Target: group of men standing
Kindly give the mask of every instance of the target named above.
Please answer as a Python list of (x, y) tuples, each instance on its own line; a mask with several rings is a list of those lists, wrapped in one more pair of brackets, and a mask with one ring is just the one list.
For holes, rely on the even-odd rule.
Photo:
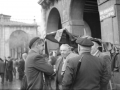
[[(86, 37), (79, 37), (76, 41), (76, 42), (78, 45), (78, 53), (73, 53), (75, 52), (71, 51), (71, 47), (67, 44), (62, 44), (60, 47), (60, 51), (61, 55), (56, 57), (55, 56), (56, 60), (55, 65), (51, 64), (51, 60), (46, 60), (46, 58), (44, 54), (43, 55), (44, 47), (44, 40), (38, 37), (35, 37), (30, 41), (29, 46), (30, 50), (26, 59), (25, 64), (25, 72), (27, 83), (27, 90), (46, 90), (46, 87), (44, 86), (48, 86), (49, 83), (46, 82), (51, 76), (54, 76), (55, 78), (55, 85), (54, 89), (57, 90), (107, 90), (109, 81), (111, 78), (111, 63), (110, 65), (111, 60), (109, 54), (105, 52), (101, 52), (98, 48), (100, 47), (100, 42), (95, 39)], [(45, 78), (48, 77), (50, 77), (49, 78)], [(51, 89), (53, 89), (52, 86)]]
[(6, 78), (6, 81), (12, 82), (13, 78), (12, 74), (13, 68), (13, 63), (11, 58), (9, 56), (7, 61), (7, 59), (4, 60), (0, 59), (0, 73), (1, 79), (1, 83), (4, 84), (5, 79), (3, 78)]
[(24, 61), (27, 55), (27, 53), (23, 53), (22, 55), (22, 59), (19, 60), (19, 61), (15, 59), (11, 58), (13, 57), (8, 57), (8, 58), (4, 60), (0, 59), (0, 69), (1, 83), (4, 84), (4, 81), (11, 82), (13, 81), (13, 77), (15, 77), (15, 79), (17, 79), (22, 80), (22, 79), (24, 75), (25, 65), (25, 61)]

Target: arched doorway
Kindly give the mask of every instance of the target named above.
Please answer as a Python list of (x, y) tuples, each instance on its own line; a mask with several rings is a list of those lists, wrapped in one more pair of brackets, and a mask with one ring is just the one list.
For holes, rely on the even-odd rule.
[[(52, 31), (57, 31), (57, 30), (62, 28), (61, 19), (59, 11), (55, 8), (54, 8), (50, 11), (47, 23), (47, 33), (54, 32)], [(55, 50), (59, 48), (59, 44), (52, 42), (48, 40), (47, 39), (47, 43), (48, 51)]]
[(70, 10), (70, 18), (72, 22), (72, 33), (77, 35), (81, 35), (80, 36), (84, 34), (84, 30), (86, 34), (93, 37), (100, 38), (101, 38), (101, 29), (100, 24), (99, 13), (98, 9), (97, 0), (73, 0), (71, 1)]
[[(91, 36), (97, 38), (101, 38), (101, 31), (100, 20), (98, 7), (97, 0), (87, 0), (85, 1), (84, 12), (83, 17), (84, 21), (89, 25), (87, 27), (89, 27), (89, 28), (91, 32)], [(87, 29), (86, 27), (86, 26), (85, 25), (85, 29)]]
[(27, 52), (28, 52), (28, 40), (29, 42), (28, 38), (28, 34), (25, 32), (21, 30), (17, 30), (13, 32), (12, 33), (10, 36), (9, 43), (10, 53), (11, 57), (16, 58), (21, 58), (22, 53)]

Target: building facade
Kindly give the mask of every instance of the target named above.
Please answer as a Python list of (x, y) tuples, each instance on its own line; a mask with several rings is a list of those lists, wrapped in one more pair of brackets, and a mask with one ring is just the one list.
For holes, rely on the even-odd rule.
[[(95, 38), (100, 38), (103, 40), (101, 41), (110, 42), (114, 44), (120, 45), (120, 0), (39, 0), (39, 2), (38, 2), (42, 7), (44, 17), (44, 21), (46, 30), (46, 34), (47, 33), (54, 31), (57, 31), (58, 29), (65, 28), (70, 32), (73, 34), (78, 35), (84, 35), (84, 33), (91, 36)], [(112, 77), (113, 79), (112, 84), (112, 88), (115, 90), (120, 90), (120, 77), (119, 72), (116, 72)], [(48, 41), (48, 51), (51, 50), (58, 49), (59, 45), (50, 41)]]
[(29, 40), (34, 37), (37, 36), (37, 27), (38, 27), (36, 23), (30, 24), (25, 23), (21, 22), (13, 21), (10, 20), (11, 16), (2, 14), (0, 14), (0, 58), (4, 59), (6, 57), (10, 56), (14, 58), (21, 58), (21, 54), (25, 52), (28, 52), (28, 48), (29, 50), (28, 46)]
[[(62, 28), (67, 28), (68, 31), (76, 35), (83, 35), (85, 29), (85, 32), (89, 35), (93, 37), (100, 38), (104, 41), (113, 43), (114, 44), (120, 44), (120, 10), (119, 12), (120, 6), (120, 0), (39, 0), (38, 4), (42, 5), (44, 15), (44, 19), (46, 28), (46, 33), (52, 32)], [(55, 44), (56, 47), (51, 46), (51, 42), (49, 41), (48, 40), (49, 44), (48, 46), (50, 50), (51, 49), (55, 49), (59, 47), (57, 46), (59, 45)]]

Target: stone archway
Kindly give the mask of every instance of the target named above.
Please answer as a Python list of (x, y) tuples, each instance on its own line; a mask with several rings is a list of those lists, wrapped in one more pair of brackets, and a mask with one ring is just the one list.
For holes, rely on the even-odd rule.
[(80, 35), (80, 36), (84, 34), (84, 30), (85, 30), (87, 35), (92, 36), (97, 38), (101, 38), (101, 29), (100, 24), (99, 13), (98, 9), (97, 0), (73, 0), (71, 1), (70, 10), (70, 15), (72, 31), (73, 34)]
[(101, 32), (100, 19), (98, 7), (97, 0), (87, 0), (85, 1), (84, 12), (83, 17), (84, 21), (89, 25), (84, 27), (86, 28), (85, 29), (87, 29), (88, 26), (89, 28), (89, 30), (86, 30), (91, 32), (91, 36), (97, 38), (101, 38)]
[(28, 50), (28, 43), (29, 39), (28, 41), (29, 37), (28, 39), (28, 34), (25, 32), (21, 30), (17, 30), (13, 32), (12, 32), (11, 36), (10, 34), (9, 45), (10, 53), (11, 57), (16, 58), (21, 58), (22, 53), (29, 51)]
[[(61, 19), (60, 14), (57, 8), (52, 8), (49, 14), (47, 24), (47, 31), (45, 32), (49, 33), (54, 31), (58, 31), (57, 30), (62, 28)], [(48, 51), (53, 50), (55, 50), (59, 48), (59, 44), (52, 42), (48, 40), (47, 41)]]

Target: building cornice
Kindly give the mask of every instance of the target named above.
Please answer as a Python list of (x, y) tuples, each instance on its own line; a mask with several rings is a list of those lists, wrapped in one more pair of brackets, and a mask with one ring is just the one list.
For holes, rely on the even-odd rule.
[(52, 5), (56, 2), (54, 1), (59, 1), (57, 0), (39, 0), (38, 3), (40, 5), (44, 8), (42, 9), (47, 9)]
[(6, 27), (4, 26), (9, 27), (38, 27), (38, 25), (34, 23), (32, 24), (25, 23), (14, 21), (10, 21), (8, 22), (0, 22), (0, 26), (2, 26)]

